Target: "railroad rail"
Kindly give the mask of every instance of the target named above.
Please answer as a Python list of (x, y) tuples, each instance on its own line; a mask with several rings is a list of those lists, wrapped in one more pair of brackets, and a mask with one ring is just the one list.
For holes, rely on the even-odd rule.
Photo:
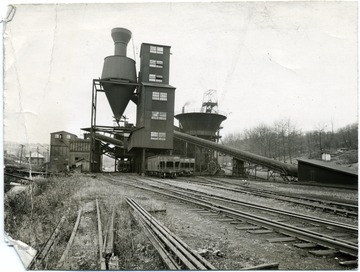
[[(113, 253), (113, 233), (114, 213), (114, 209), (111, 217), (110, 218), (107, 230), (107, 234), (104, 239), (100, 210), (98, 199), (95, 200), (96, 208), (96, 215), (97, 227), (98, 241), (97, 245), (91, 245), (91, 247), (98, 250), (98, 262), (96, 267), (100, 268), (100, 270), (109, 270), (108, 262)], [(76, 220), (66, 247), (57, 263), (56, 268), (57, 269), (72, 270), (74, 263), (74, 252), (78, 252), (77, 251), (79, 244), (74, 243), (76, 237), (79, 232), (79, 228), (83, 230), (83, 228), (79, 226), (83, 219), (84, 213), (86, 213), (86, 208), (79, 208)]]
[[(281, 233), (287, 236), (294, 237), (299, 240), (304, 241), (308, 244), (314, 244), (332, 250), (335, 254), (336, 252), (348, 255), (350, 258), (353, 257), (357, 258), (358, 252), (358, 248), (356, 243), (346, 241), (323, 234), (315, 232), (311, 230), (298, 227), (252, 214), (240, 211), (236, 209), (215, 203), (212, 201), (205, 200), (198, 197), (193, 197), (186, 193), (174, 192), (159, 188), (151, 188), (148, 186), (138, 185), (122, 180), (121, 182), (126, 185), (156, 193), (174, 199), (193, 204), (204, 209), (212, 211), (217, 213), (240, 221), (259, 226), (266, 229), (270, 229), (279, 233)], [(115, 181), (120, 181), (118, 180), (107, 177), (109, 179)]]
[(164, 226), (152, 216), (133, 199), (127, 198), (126, 201), (133, 210), (134, 217), (138, 219), (139, 222), (143, 227), (148, 237), (151, 241), (170, 270), (213, 270), (217, 269), (205, 259), (193, 250), (178, 237), (167, 228)]
[[(356, 226), (319, 218), (283, 210), (276, 209), (269, 207), (264, 206), (235, 199), (225, 197), (209, 193), (202, 192), (195, 190), (187, 188), (185, 189), (181, 187), (171, 183), (167, 183), (166, 181), (160, 180), (148, 179), (156, 182), (165, 184), (168, 186), (174, 187), (180, 190), (172, 190), (172, 192), (179, 193), (183, 193), (190, 194), (196, 198), (207, 198), (212, 200), (216, 200), (227, 203), (231, 204), (235, 204), (239, 206), (252, 208), (270, 213), (294, 218), (308, 221), (317, 224), (321, 224), (328, 227), (343, 229), (346, 231), (352, 232), (357, 235), (358, 231), (358, 227)], [(163, 189), (167, 189), (167, 188), (156, 186), (158, 188)]]
[[(292, 203), (310, 207), (323, 210), (323, 211), (332, 212), (338, 214), (342, 214), (346, 216), (358, 217), (358, 205), (327, 200), (315, 198), (311, 198), (291, 195), (279, 192), (276, 192), (269, 190), (253, 188), (246, 186), (225, 181), (224, 180), (210, 179), (202, 178), (206, 181), (204, 183), (214, 188), (222, 189), (231, 191), (259, 196), (267, 198), (271, 198)], [(232, 186), (224, 186), (224, 182)]]
[(48, 239), (43, 247), (39, 250), (30, 263), (27, 269), (31, 270), (38, 269), (43, 269), (44, 267), (44, 263), (49, 253), (60, 236), (61, 230), (61, 228), (64, 223), (67, 216), (63, 215), (56, 227), (49, 238)]

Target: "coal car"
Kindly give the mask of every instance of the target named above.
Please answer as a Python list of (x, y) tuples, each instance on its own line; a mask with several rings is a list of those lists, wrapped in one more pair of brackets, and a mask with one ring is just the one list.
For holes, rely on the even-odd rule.
[(188, 176), (193, 174), (195, 165), (195, 159), (191, 158), (184, 158), (179, 156), (167, 155), (158, 155), (152, 156), (147, 158), (146, 163), (146, 174), (150, 176), (155, 176), (163, 178), (167, 177), (168, 178), (175, 178), (178, 176)]

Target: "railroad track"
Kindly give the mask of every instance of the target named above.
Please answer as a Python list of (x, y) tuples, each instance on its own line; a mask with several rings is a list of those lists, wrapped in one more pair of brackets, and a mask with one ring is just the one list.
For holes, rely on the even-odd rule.
[[(321, 224), (327, 227), (342, 229), (342, 228), (347, 231), (352, 232), (357, 235), (358, 231), (358, 227), (347, 224), (342, 223), (310, 216), (283, 210), (276, 209), (269, 207), (247, 202), (236, 199), (229, 198), (221, 196), (203, 192), (187, 188), (185, 189), (182, 187), (174, 185), (171, 181), (167, 182), (163, 180), (146, 179), (152, 181), (163, 184), (175, 188), (174, 192), (186, 192), (186, 194), (190, 194), (194, 197), (215, 200), (231, 204), (234, 204), (238, 206), (245, 207), (254, 208), (266, 212), (266, 214), (272, 213), (277, 215), (289, 217), (308, 221), (318, 225)], [(166, 187), (158, 187), (162, 189), (166, 189)]]
[[(217, 203), (212, 199), (203, 199), (198, 196), (192, 196), (187, 192), (174, 191), (157, 186), (141, 185), (128, 182), (122, 180), (121, 182), (127, 185), (159, 194), (198, 206), (202, 209), (207, 210), (219, 215), (224, 216), (245, 224), (241, 229), (248, 230), (252, 229), (261, 231), (265, 233), (269, 231), (274, 231), (283, 235), (279, 241), (288, 239), (295, 240), (303, 242), (296, 244), (300, 247), (305, 248), (321, 248), (321, 250), (314, 250), (313, 254), (330, 255), (346, 255), (346, 260), (342, 260), (339, 264), (348, 265), (356, 265), (357, 263), (358, 248), (356, 243), (343, 240), (336, 237), (332, 237), (326, 234), (316, 232), (310, 229), (306, 229), (292, 225), (288, 225), (280, 220), (274, 220), (261, 216), (255, 215), (251, 213), (243, 212), (237, 209)], [(341, 226), (342, 230), (346, 232), (346, 226)], [(106, 177), (113, 181), (120, 181), (113, 178)], [(352, 229), (347, 231), (349, 231), (353, 234), (356, 230)]]
[[(112, 208), (111, 214), (108, 218), (107, 225), (104, 230), (101, 218), (99, 203), (97, 199), (95, 201), (89, 202), (83, 207), (78, 210), (77, 217), (65, 249), (57, 263), (56, 269), (71, 270), (79, 270), (80, 268), (78, 262), (81, 255), (85, 254), (88, 258), (89, 256), (87, 265), (91, 265), (87, 269), (105, 270), (109, 270), (109, 262), (114, 253), (114, 227), (115, 209)], [(88, 226), (92, 224), (93, 220), (96, 224), (97, 228), (89, 229)], [(97, 231), (97, 243), (93, 244), (94, 241), (92, 237)], [(85, 235), (89, 235), (85, 239), (80, 236)], [(93, 215), (95, 208), (96, 210), (96, 216)], [(81, 225), (82, 222), (85, 225)]]
[[(358, 205), (333, 201), (322, 199), (306, 197), (297, 196), (269, 190), (253, 188), (248, 186), (237, 184), (232, 183), (234, 182), (229, 182), (222, 179), (221, 180), (204, 178), (202, 176), (203, 183), (214, 188), (222, 189), (240, 193), (249, 194), (267, 198), (271, 198), (313, 208), (314, 209), (319, 209), (326, 212), (331, 212), (337, 214), (344, 215), (350, 217), (358, 217)], [(228, 186), (224, 186), (225, 182)], [(200, 182), (197, 179), (196, 182)]]
[(133, 210), (133, 215), (143, 227), (147, 236), (159, 253), (163, 260), (170, 270), (214, 270), (217, 269), (195, 251), (194, 251), (178, 237), (167, 228), (164, 226), (152, 216), (133, 199), (127, 198), (127, 202)]

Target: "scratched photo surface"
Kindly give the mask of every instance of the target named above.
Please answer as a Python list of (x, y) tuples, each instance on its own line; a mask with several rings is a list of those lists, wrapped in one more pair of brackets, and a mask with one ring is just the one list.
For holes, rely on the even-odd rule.
[(228, 2), (161, 2), (97, 4), (10, 4), (3, 20), (3, 78), (4, 236), (1, 252), (14, 248), (17, 254), (5, 262), (10, 271), (29, 270), (196, 270), (201, 269), (234, 270), (247, 269), (318, 270), (357, 269), (358, 92), (358, 3), (349, 1), (260, 1), (232, 1)]

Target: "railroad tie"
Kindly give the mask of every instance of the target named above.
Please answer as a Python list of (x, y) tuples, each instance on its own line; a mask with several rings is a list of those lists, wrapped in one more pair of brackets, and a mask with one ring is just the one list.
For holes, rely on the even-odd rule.
[(273, 238), (267, 239), (267, 241), (272, 243), (283, 242), (288, 242), (295, 241), (298, 239), (294, 237), (280, 237), (278, 238)]
[(332, 256), (334, 255), (339, 251), (331, 249), (327, 249), (325, 250), (318, 250), (310, 251), (308, 252), (317, 256)]
[(306, 248), (313, 248), (318, 246), (317, 244), (311, 243), (297, 243), (293, 245), (296, 247), (305, 249)]
[(269, 229), (262, 229), (258, 230), (249, 230), (246, 232), (253, 234), (264, 234), (273, 233), (273, 230)]

